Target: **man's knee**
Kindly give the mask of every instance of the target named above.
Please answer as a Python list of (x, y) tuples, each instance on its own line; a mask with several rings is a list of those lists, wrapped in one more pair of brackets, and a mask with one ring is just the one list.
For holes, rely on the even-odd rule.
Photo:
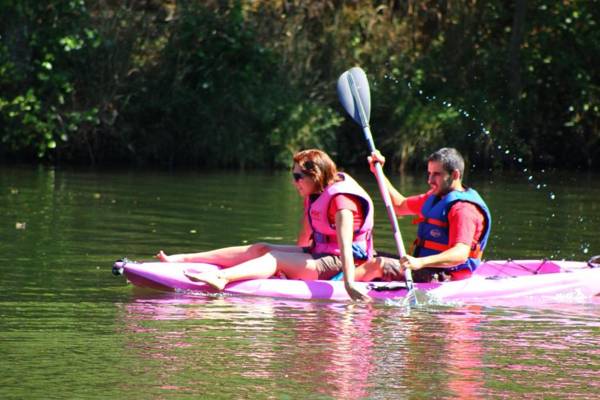
[(371, 260), (372, 261), (368, 263), (368, 269), (378, 271), (382, 271), (384, 263), (384, 261), (383, 257), (375, 257), (375, 258)]

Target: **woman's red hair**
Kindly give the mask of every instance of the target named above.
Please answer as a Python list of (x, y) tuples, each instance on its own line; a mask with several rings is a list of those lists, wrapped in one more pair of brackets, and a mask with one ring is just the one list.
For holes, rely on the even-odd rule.
[(316, 149), (307, 149), (296, 153), (293, 158), (294, 163), (299, 165), (303, 174), (311, 178), (317, 187), (317, 191), (321, 192), (328, 186), (336, 181), (338, 172), (337, 167), (333, 160), (323, 151)]

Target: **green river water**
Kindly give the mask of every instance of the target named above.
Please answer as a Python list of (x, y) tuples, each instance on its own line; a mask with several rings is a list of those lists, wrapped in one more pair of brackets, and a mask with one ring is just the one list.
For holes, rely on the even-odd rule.
[[(142, 291), (111, 275), (112, 261), (122, 257), (147, 261), (161, 248), (171, 254), (258, 241), (292, 243), (296, 235), (301, 205), (288, 172), (182, 172), (116, 171), (104, 172), (0, 167), (0, 399), (96, 398), (317, 399), (366, 399), (591, 398), (600, 393), (600, 306), (574, 298), (550, 308), (519, 308), (446, 305), (428, 306), (410, 310), (387, 304), (362, 305), (240, 297), (218, 297)], [(600, 252), (600, 177), (583, 173), (539, 173), (531, 179), (521, 173), (475, 177), (469, 181), (487, 201), (494, 216), (493, 234), (485, 258), (543, 258), (585, 260)], [(377, 209), (376, 246), (382, 250), (395, 250), (390, 228), (372, 176), (362, 171), (355, 176), (375, 198)], [(425, 176), (390, 177), (405, 194), (426, 191)], [(407, 246), (413, 240), (415, 229), (407, 218), (399, 222)]]

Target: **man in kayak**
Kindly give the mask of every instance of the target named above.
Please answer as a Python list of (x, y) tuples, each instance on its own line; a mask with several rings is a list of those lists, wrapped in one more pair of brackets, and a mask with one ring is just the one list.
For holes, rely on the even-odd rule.
[(277, 245), (265, 243), (225, 248), (192, 254), (167, 255), (161, 250), (156, 257), (165, 262), (202, 262), (215, 264), (225, 267), (217, 272), (196, 273), (186, 272), (186, 276), (191, 280), (204, 282), (218, 290), (223, 290), (229, 282), (270, 277), (279, 274), (288, 278), (306, 280), (329, 279), (343, 271), (345, 287), (352, 300), (368, 301), (370, 297), (355, 285), (355, 265), (372, 258), (373, 250), (372, 234), (373, 222), (373, 203), (366, 191), (349, 175), (338, 172), (335, 164), (327, 154), (319, 150), (312, 149), (298, 152), (293, 157), (292, 179), (297, 191), (304, 199), (304, 215), (297, 245)]
[[(491, 223), (491, 216), (488, 207), (476, 191), (465, 186), (462, 182), (464, 174), (464, 161), (458, 150), (451, 148), (443, 148), (428, 156), (428, 182), (430, 189), (424, 194), (406, 197), (399, 193), (385, 177), (385, 183), (389, 191), (394, 209), (398, 215), (416, 215), (414, 222), (418, 224), (417, 238), (413, 244), (412, 255), (406, 255), (399, 260), (389, 257), (377, 257), (362, 266), (357, 273), (367, 280), (379, 278), (403, 279), (403, 271), (409, 267), (413, 272), (413, 281), (418, 282), (457, 280), (468, 278), (481, 262), (481, 256), (489, 238)], [(375, 174), (375, 163), (385, 164), (385, 159), (379, 152), (375, 152), (368, 158), (371, 171)]]

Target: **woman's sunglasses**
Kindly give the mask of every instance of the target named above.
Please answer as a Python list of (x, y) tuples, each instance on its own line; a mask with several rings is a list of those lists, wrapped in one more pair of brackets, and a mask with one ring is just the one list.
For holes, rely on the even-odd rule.
[(302, 173), (292, 172), (292, 175), (295, 182), (297, 182), (306, 176)]

